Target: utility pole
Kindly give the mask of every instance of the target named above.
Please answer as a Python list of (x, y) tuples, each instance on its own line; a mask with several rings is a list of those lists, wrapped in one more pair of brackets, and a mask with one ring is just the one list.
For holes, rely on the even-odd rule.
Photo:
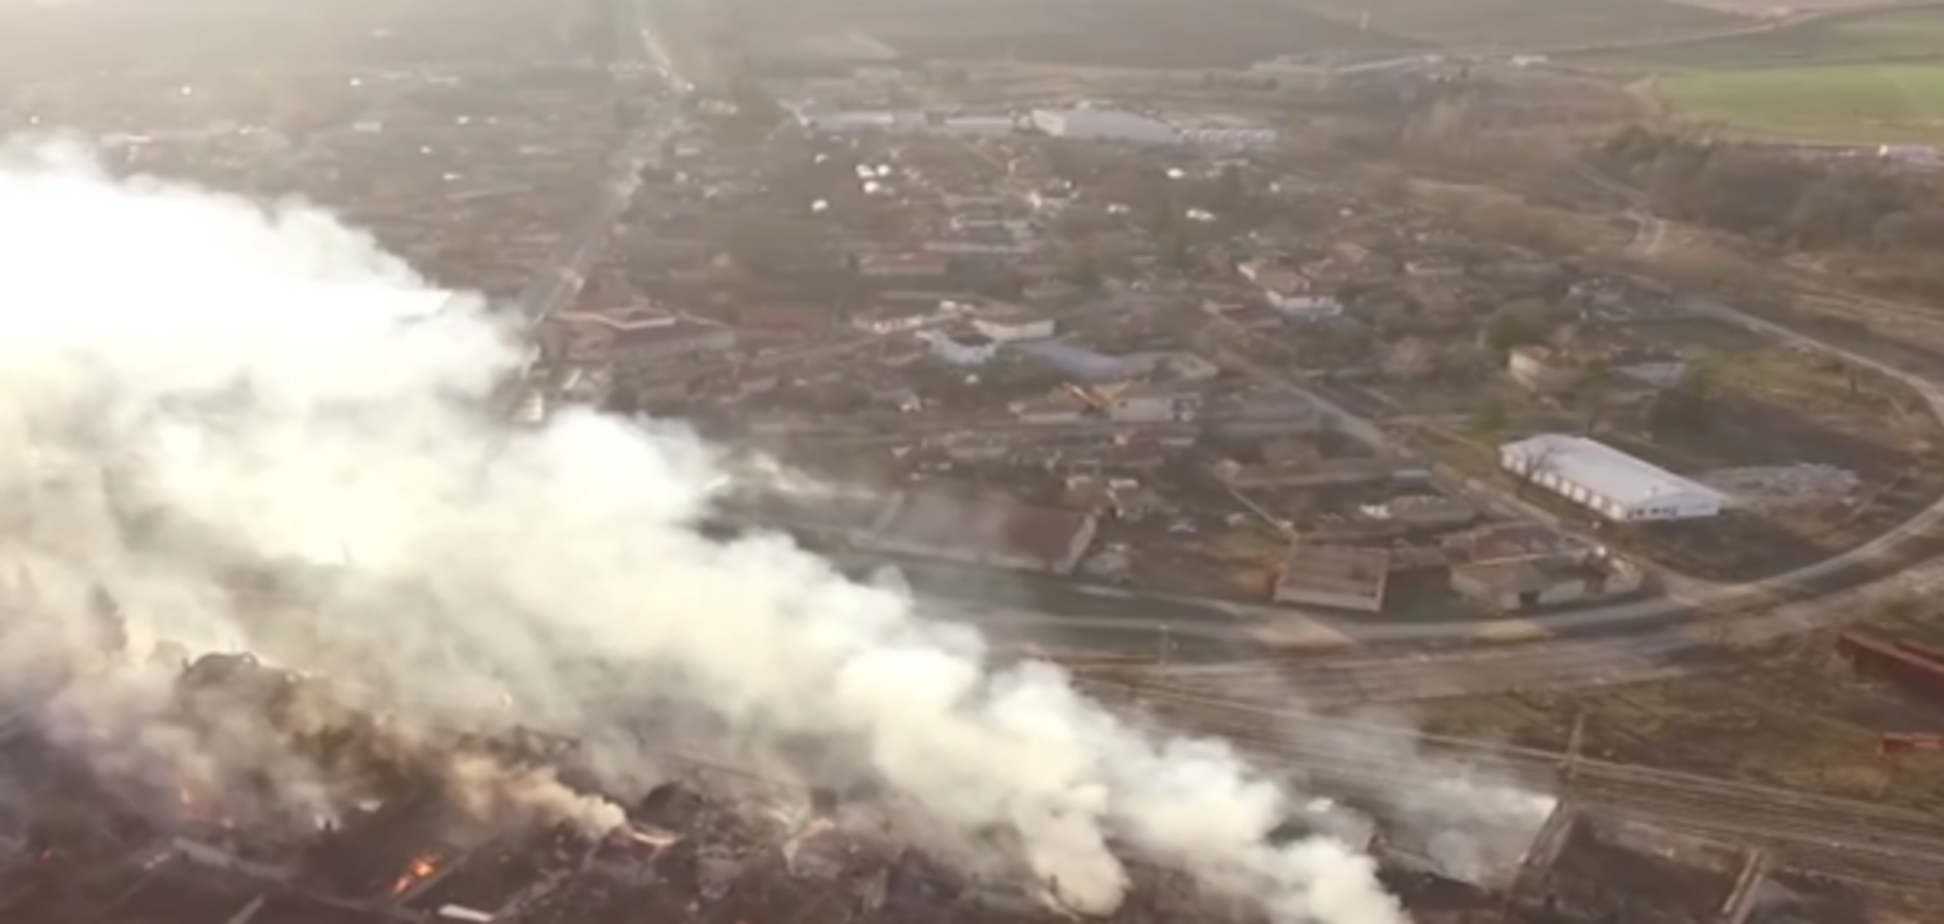
[(1153, 666), (1143, 675), (1135, 690), (1135, 700), (1138, 705), (1144, 706), (1148, 704), (1150, 688), (1160, 677), (1170, 663), (1174, 648), (1170, 627), (1167, 623), (1161, 623), (1156, 626), (1156, 647)]
[(1505, 888), (1500, 913), (1509, 919), (1515, 914), (1522, 898), (1530, 894), (1544, 900), (1551, 866), (1565, 847), (1580, 819), (1579, 810), (1572, 797), (1572, 784), (1579, 771), (1580, 756), (1583, 747), (1586, 712), (1582, 709), (1577, 713), (1566, 750), (1558, 765), (1559, 789), (1557, 802)]
[(1560, 765), (1560, 795), (1563, 800), (1572, 785), (1579, 770), (1579, 764), (1584, 744), (1584, 735), (1587, 716), (1586, 710), (1582, 708), (1576, 713), (1573, 727), (1570, 733), (1567, 748)]

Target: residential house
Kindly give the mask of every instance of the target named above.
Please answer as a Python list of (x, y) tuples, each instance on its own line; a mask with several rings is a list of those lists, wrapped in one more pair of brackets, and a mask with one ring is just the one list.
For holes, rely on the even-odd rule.
[(886, 335), (916, 330), (945, 318), (940, 304), (915, 301), (901, 301), (883, 300), (866, 310), (853, 314), (850, 321), (853, 326), (868, 333)]
[(893, 253), (866, 253), (855, 255), (856, 273), (863, 278), (889, 280), (934, 279), (946, 276), (951, 270), (950, 258), (942, 254), (920, 251)]
[(1407, 276), (1418, 279), (1452, 279), (1464, 276), (1466, 272), (1463, 265), (1453, 260), (1442, 257), (1422, 257), (1405, 261), (1404, 269)]
[(974, 327), (997, 343), (1008, 343), (1050, 339), (1057, 333), (1057, 322), (1052, 316), (1015, 305), (998, 305), (976, 312), (971, 320)]
[(577, 311), (560, 313), (551, 320), (552, 331), (544, 336), (558, 345), (558, 352), (570, 361), (602, 363), (612, 369), (616, 381), (632, 381), (672, 361), (726, 353), (736, 348), (736, 331), (718, 322), (665, 312), (644, 305), (610, 311)]
[(1524, 557), (1466, 564), (1452, 568), (1450, 587), (1461, 596), (1500, 611), (1514, 611), (1579, 602), (1589, 596), (1591, 586), (1589, 571), (1584, 565), (1568, 559), (1545, 556)]
[(1120, 386), (1104, 386), (1091, 390), (1100, 408), (1112, 421), (1128, 423), (1190, 422), (1198, 416), (1202, 396), (1198, 391), (1167, 383), (1134, 383)]
[(1515, 382), (1535, 394), (1552, 395), (1563, 393), (1573, 388), (1581, 381), (1584, 371), (1582, 366), (1558, 350), (1541, 346), (1524, 346), (1510, 350), (1507, 361), (1507, 372)]
[(997, 344), (990, 338), (976, 330), (964, 329), (949, 331), (922, 331), (918, 335), (929, 347), (934, 356), (949, 364), (959, 366), (979, 366), (991, 361), (996, 354)]
[(1432, 494), (1415, 494), (1398, 497), (1376, 504), (1363, 505), (1359, 510), (1364, 516), (1410, 529), (1443, 529), (1467, 525), (1479, 518), (1479, 511), (1473, 504), (1461, 498)]
[(1285, 317), (1294, 320), (1311, 320), (1339, 316), (1343, 306), (1333, 291), (1320, 286), (1315, 280), (1299, 271), (1270, 260), (1256, 259), (1237, 264), (1238, 272), (1262, 291), (1264, 299), (1270, 307)]
[(1062, 388), (1042, 397), (1013, 402), (1009, 408), (1019, 422), (1029, 424), (1043, 424), (1052, 425), (1074, 423), (1083, 419), (1092, 411), (1092, 405), (1073, 391)]

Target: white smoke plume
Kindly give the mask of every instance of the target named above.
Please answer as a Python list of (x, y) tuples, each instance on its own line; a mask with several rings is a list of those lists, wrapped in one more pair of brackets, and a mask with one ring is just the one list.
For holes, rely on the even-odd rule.
[(1308, 747), (1359, 766), (1385, 768), (1348, 783), (1348, 788), (1384, 809), (1391, 833), (1409, 840), (1442, 875), (1480, 885), (1503, 885), (1502, 878), (1515, 869), (1557, 803), (1555, 797), (1518, 784), (1512, 771), (1474, 755), (1462, 761), (1423, 748), (1403, 717), (1388, 710), (1369, 710), (1356, 721), (1310, 722), (1290, 732)]
[[(520, 366), (524, 350), (475, 302), (438, 290), (323, 213), (296, 205), (271, 208), (154, 181), (115, 181), (71, 152), (13, 149), (0, 164), (0, 432), (13, 451), (0, 460), (0, 576), (13, 569), (16, 616), (0, 672), (60, 665), (82, 677), (69, 693), (75, 724), (102, 738), (141, 726), (141, 683), (75, 659), (90, 641), (89, 588), (107, 587), (144, 640), (172, 640), (193, 651), (251, 650), (269, 662), (340, 680), (411, 721), (481, 728), (513, 720), (595, 741), (600, 766), (621, 778), (649, 761), (656, 742), (618, 733), (657, 701), (700, 701), (745, 739), (770, 733), (846, 743), (852, 760), (946, 828), (1009, 832), (1033, 872), (1077, 909), (1111, 910), (1128, 883), (1114, 850), (1122, 846), (1188, 872), (1209, 890), (1259, 901), (1278, 922), (1403, 924), (1403, 912), (1377, 884), (1371, 859), (1324, 836), (1273, 847), (1265, 836), (1302, 803), (1215, 743), (1140, 734), (1074, 692), (1061, 672), (1040, 664), (994, 671), (976, 634), (923, 621), (897, 590), (854, 583), (780, 536), (708, 539), (696, 527), (719, 480), (718, 453), (675, 424), (632, 424), (587, 413), (563, 415), (539, 431), (511, 431), (491, 412), (494, 384)], [(613, 807), (575, 796), (550, 777), (513, 779), (502, 769), (465, 762), (449, 773), (478, 783), (487, 810), (519, 791), (521, 808), (612, 824)], [(240, 725), (202, 763), (281, 761)], [(264, 573), (308, 603), (244, 589)], [(328, 777), (328, 768), (276, 768), (298, 782)]]

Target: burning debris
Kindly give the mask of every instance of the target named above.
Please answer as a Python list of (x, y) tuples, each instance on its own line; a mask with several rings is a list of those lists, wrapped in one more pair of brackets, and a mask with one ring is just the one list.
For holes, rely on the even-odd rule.
[[(152, 714), (189, 736), (274, 732), (318, 770), (309, 781), (330, 813), (300, 819), (271, 810), (274, 782), (249, 776), (173, 781), (159, 798), (160, 782), (137, 774), (139, 748), (90, 752), (102, 741), (61, 728), (60, 696), (50, 702), (49, 722), (28, 723), (0, 750), (38, 754), (38, 771), (18, 777), (20, 797), (0, 804), (6, 874), (0, 877), (0, 914), (19, 924), (71, 924), (73, 920), (281, 924), (450, 921), (471, 924), (684, 920), (703, 910), (714, 920), (777, 920), (808, 907), (812, 917), (846, 922), (951, 909), (960, 919), (1052, 922), (1087, 917), (1066, 904), (1057, 881), (1032, 889), (967, 874), (963, 863), (916, 849), (900, 831), (901, 809), (879, 792), (787, 787), (671, 757), (676, 776), (650, 788), (601, 829), (580, 825), (572, 812), (494, 814), (506, 804), (477, 796), (479, 781), (543, 777), (555, 785), (577, 775), (573, 742), (529, 731), (488, 739), (472, 734), (400, 737), (398, 724), (335, 705), (327, 682), (276, 669), (246, 655), (211, 655), (185, 663)], [(1168, 907), (1198, 913), (1209, 907), (1185, 878), (1136, 864), (1139, 874), (1116, 920), (1159, 921)], [(457, 775), (419, 752), (435, 744), (492, 769)], [(1400, 866), (1384, 876), (1407, 893), (1439, 880), (1429, 873)], [(1292, 842), (1314, 833), (1298, 818), (1276, 835)], [(597, 794), (569, 791), (579, 798), (611, 804)], [(1257, 919), (1237, 906), (1236, 920)]]
[[(676, 902), (669, 918), (764, 921), (783, 900), (804, 917), (852, 918), (894, 901), (899, 865), (937, 872), (966, 917), (1135, 916), (1165, 900), (1200, 914), (1214, 901), (1244, 920), (1401, 924), (1407, 919), (1344, 818), (1291, 842), (1263, 836), (1305, 793), (1224, 743), (1142, 726), (1088, 698), (1054, 665), (1004, 662), (968, 627), (929, 620), (899, 588), (859, 582), (781, 535), (707, 533), (723, 454), (681, 425), (569, 412), (534, 428), (506, 427), (496, 391), (532, 359), (518, 320), (429, 285), (362, 235), (298, 205), (267, 208), (156, 182), (121, 183), (71, 152), (23, 152), (0, 163), (0, 237), (12, 245), (0, 311), (0, 427), (18, 448), (0, 468), (8, 516), (0, 601), (30, 615), (8, 624), (5, 704), (35, 703), (25, 726), (61, 773), (20, 772), (37, 789), (23, 805), (72, 808), (49, 825), (35, 891), (6, 920), (93, 921), (157, 888), (213, 888), (235, 916), (268, 915), (255, 896), (303, 897), (278, 923), (354, 910), (389, 918), (544, 920), (563, 909)], [(680, 765), (664, 745), (842, 794), (837, 800)], [(646, 857), (611, 836), (635, 827), (676, 837)], [(691, 789), (643, 818), (636, 797), (670, 781)], [(582, 744), (513, 730), (521, 726), (567, 733)]]

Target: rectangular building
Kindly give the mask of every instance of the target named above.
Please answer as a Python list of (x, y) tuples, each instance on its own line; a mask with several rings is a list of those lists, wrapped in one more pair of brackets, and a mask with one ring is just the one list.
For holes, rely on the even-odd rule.
[(1171, 144), (1177, 141), (1178, 133), (1173, 125), (1133, 113), (1116, 110), (1083, 108), (1066, 110), (1034, 110), (1031, 116), (1032, 125), (1048, 136), (1073, 140), (1121, 142), (1137, 144)]
[(1366, 613), (1379, 613), (1384, 606), (1391, 563), (1390, 553), (1382, 549), (1306, 544), (1300, 544), (1293, 549), (1283, 565), (1272, 591), (1272, 598), (1275, 603), (1316, 606)]
[(937, 278), (947, 275), (951, 268), (950, 259), (943, 255), (920, 250), (916, 251), (882, 253), (878, 252), (862, 253), (855, 256), (856, 275), (871, 279), (906, 279)]
[(1566, 392), (1579, 383), (1583, 376), (1583, 368), (1551, 348), (1537, 346), (1526, 346), (1512, 349), (1508, 354), (1507, 372), (1521, 387), (1538, 394), (1551, 395)]
[(1003, 343), (1023, 342), (1050, 339), (1057, 333), (1057, 322), (1053, 317), (1013, 305), (997, 305), (977, 312), (972, 319), (973, 326), (996, 342)]
[(860, 544), (884, 552), (1003, 568), (1069, 574), (1077, 567), (1091, 545), (1099, 523), (1093, 515), (1076, 511), (1033, 506), (975, 486), (935, 482), (918, 485), (902, 493)]
[(1552, 491), (1614, 522), (1671, 521), (1710, 518), (1720, 514), (1726, 499), (1722, 492), (1586, 437), (1556, 434), (1543, 434), (1500, 446), (1500, 465), (1515, 477)]
[(606, 363), (618, 380), (630, 380), (669, 362), (728, 352), (736, 347), (736, 333), (732, 328), (717, 322), (639, 306), (612, 311), (563, 313), (554, 319), (563, 348), (564, 359), (584, 363)]

